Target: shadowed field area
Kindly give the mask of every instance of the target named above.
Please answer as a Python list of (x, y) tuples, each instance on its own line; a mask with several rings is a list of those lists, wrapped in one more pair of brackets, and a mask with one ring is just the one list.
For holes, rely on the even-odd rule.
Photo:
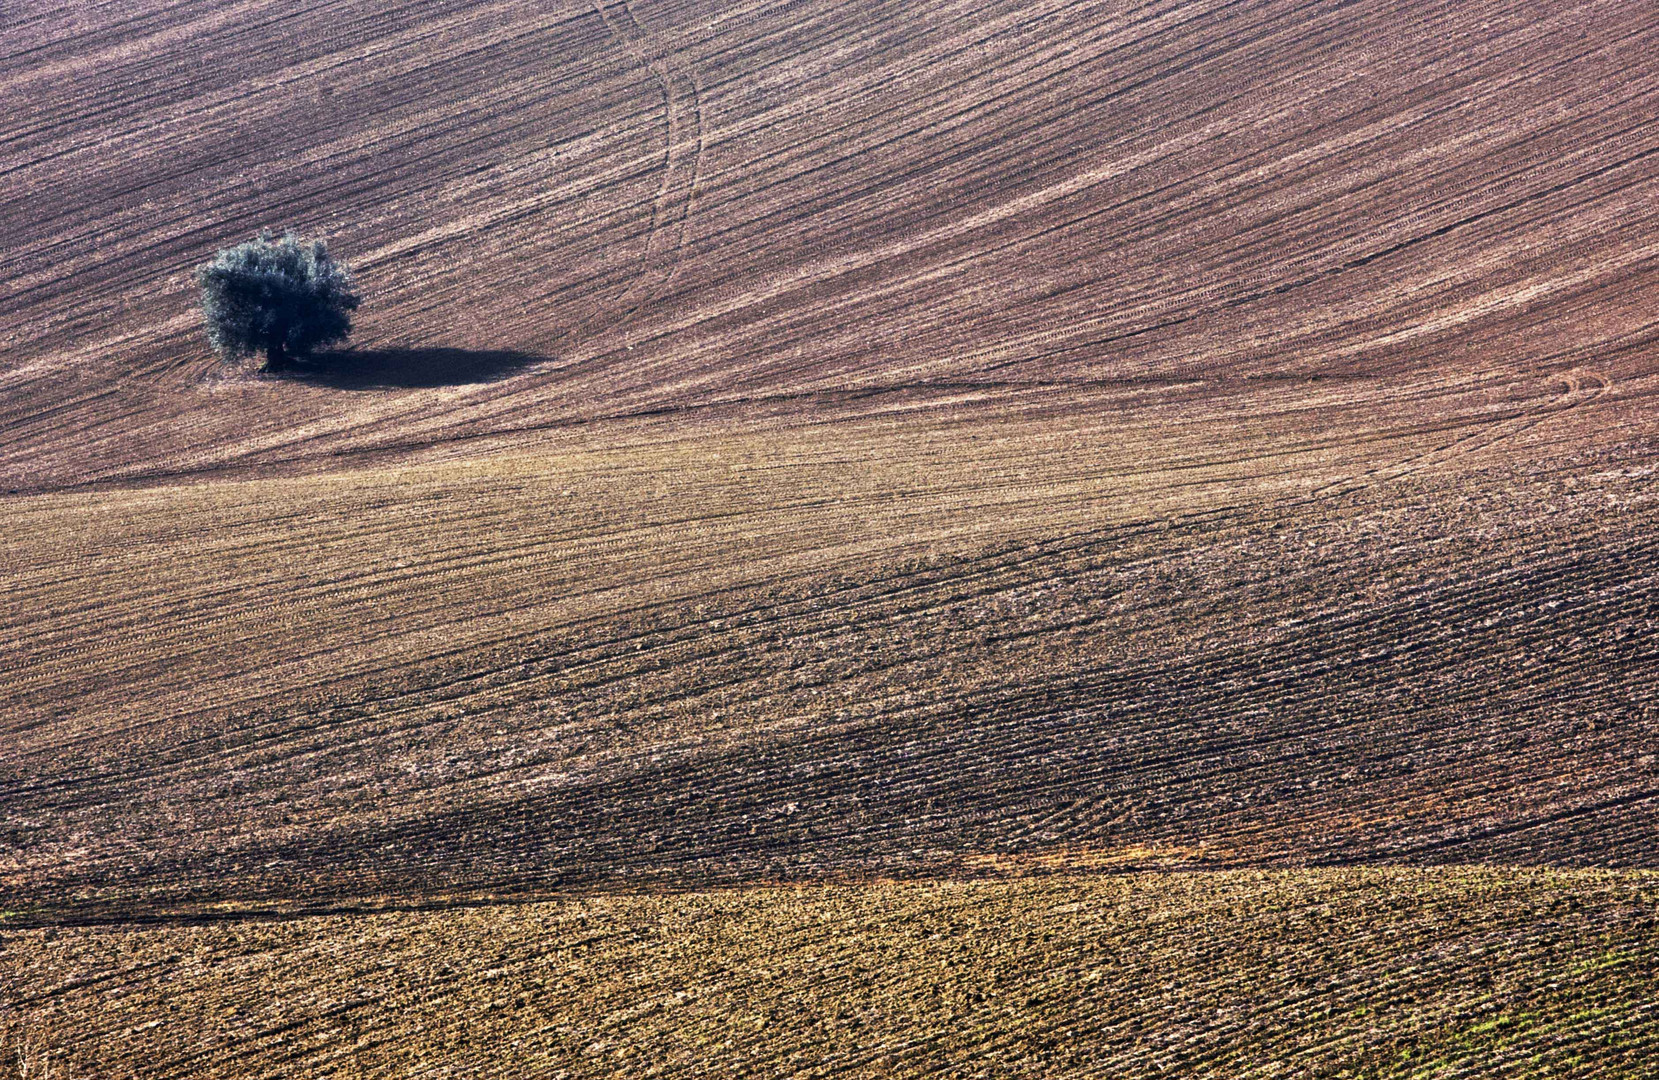
[(279, 378), (338, 389), (365, 390), (387, 390), (395, 388), (438, 387), (488, 382), (508, 376), (546, 358), (508, 351), (443, 348), (392, 348), (375, 350), (344, 350), (326, 353), (275, 373)]
[[(787, 1075), (1641, 1076), (1654, 1055), (1653, 872), (1659, 868), (1659, 505), (1655, 505), (1659, 22), (1631, 3), (881, 2), (674, 0), (25, 4), (0, 12), (0, 979), (0, 1073), (51, 1064), (54, 1076)], [(265, 225), (328, 237), (366, 297), (352, 347), (274, 375), (216, 365), (204, 344), (189, 269)]]

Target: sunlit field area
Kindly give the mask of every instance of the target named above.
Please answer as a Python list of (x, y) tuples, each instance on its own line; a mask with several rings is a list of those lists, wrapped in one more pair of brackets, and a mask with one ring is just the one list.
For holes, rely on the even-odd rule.
[[(1659, 1066), (1659, 500), (1659, 19), (1640, 3), (1051, 0), (413, 0), (23, 0), (0, 9), (0, 1077), (1553, 1077), (1652, 1077)], [(217, 359), (205, 336), (196, 267), (266, 228), (325, 238), (362, 295), (349, 345), (289, 367)]]

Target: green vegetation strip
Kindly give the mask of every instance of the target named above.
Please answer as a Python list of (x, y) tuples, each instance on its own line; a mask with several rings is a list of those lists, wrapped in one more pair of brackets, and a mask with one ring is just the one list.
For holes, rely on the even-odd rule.
[(9, 1040), (64, 1076), (844, 1076), (1642, 1076), (1659, 1052), (1659, 874), (1443, 868), (1146, 874), (949, 883), (894, 882), (573, 899), (504, 907), (140, 929), (32, 930), (5, 933), (0, 993)]

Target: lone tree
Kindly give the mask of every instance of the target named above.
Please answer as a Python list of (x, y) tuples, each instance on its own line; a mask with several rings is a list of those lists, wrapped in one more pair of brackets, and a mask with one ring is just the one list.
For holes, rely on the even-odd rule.
[(202, 290), (202, 305), (210, 344), (225, 361), (265, 353), (267, 370), (281, 369), (292, 359), (305, 358), (317, 349), (346, 340), (351, 330), (350, 313), (360, 306), (346, 267), (332, 260), (323, 241), (304, 241), (290, 232), (278, 240), (265, 231), (257, 238), (224, 250), (196, 270), (195, 278)]

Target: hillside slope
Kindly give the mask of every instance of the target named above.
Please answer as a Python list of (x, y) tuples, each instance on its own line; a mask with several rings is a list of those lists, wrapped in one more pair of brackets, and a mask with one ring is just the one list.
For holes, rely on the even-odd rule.
[[(672, 2), (22, 2), (0, 12), (0, 1029), (0, 1059), (39, 1054), (70, 1075), (448, 1075), (851, 1072), (1160, 1075), (1639, 1075), (1654, 1046), (1651, 948), (1659, 838), (1655, 440), (1659, 22), (1626, 3)], [(204, 349), (188, 271), (219, 246), (269, 225), (329, 236), (366, 293), (354, 351), (291, 378), (218, 367)], [(942, 1007), (962, 1036), (918, 1043), (913, 1021)], [(1076, 985), (1044, 983), (1056, 936)], [(730, 965), (698, 954), (712, 919)], [(1389, 930), (1319, 945), (1370, 918)], [(595, 968), (558, 966), (601, 941)], [(1166, 950), (1147, 925), (1190, 935)]]
[[(587, 419), (712, 405), (924, 393), (965, 382), (991, 394), (1129, 379), (1156, 385), (1231, 378), (1364, 377), (1355, 395), (1386, 401), (1496, 389), (1528, 400), (1552, 394), (1551, 376), (1583, 368), (1611, 378), (1644, 370), (1653, 339), (1654, 26), (1643, 9), (1622, 3), (828, 3), (267, 3), (26, 6), (12, 16), (0, 62), (0, 214), (6, 483), (28, 491), (95, 479), (299, 461), (319, 467)], [(224, 383), (203, 354), (186, 271), (219, 246), (268, 224), (327, 234), (358, 269), (369, 298), (358, 343), (373, 353), (318, 386)]]

